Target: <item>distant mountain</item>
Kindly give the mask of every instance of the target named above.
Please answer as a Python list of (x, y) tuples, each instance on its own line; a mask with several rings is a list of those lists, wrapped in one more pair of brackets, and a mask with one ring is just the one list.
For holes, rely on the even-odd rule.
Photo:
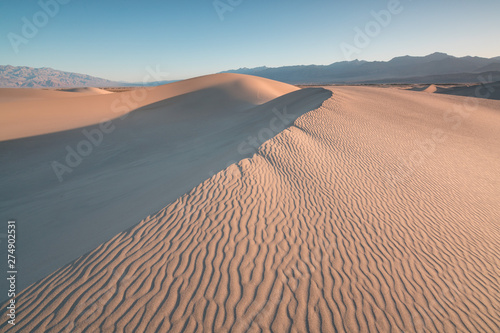
[(493, 63), (490, 64), (479, 69), (476, 70), (478, 71), (484, 72), (491, 71), (499, 71), (500, 73), (500, 59), (499, 62)]
[[(388, 83), (474, 83), (481, 82), (484, 78), (491, 82), (500, 81), (500, 57), (491, 58), (471, 57), (456, 57), (443, 53), (435, 53), (422, 57), (407, 56), (397, 57), (387, 62), (377, 61), (371, 62), (358, 60), (338, 62), (328, 65), (305, 65), (271, 68), (267, 67), (247, 68), (226, 71), (222, 73), (237, 73), (257, 76), (293, 84), (365, 84)], [(154, 86), (174, 82), (170, 81), (152, 82), (147, 84), (118, 82), (82, 74), (61, 71), (50, 68), (17, 67), (8, 65), (0, 67), (0, 87), (68, 88), (81, 87), (148, 86)]]
[(92, 87), (120, 87), (143, 86), (156, 86), (174, 82), (178, 80), (151, 82), (144, 83), (142, 82), (120, 82), (108, 80), (83, 74), (61, 71), (46, 67), (42, 68), (35, 68), (23, 66), (19, 67), (7, 65), (5, 66), (0, 65), (0, 88), (69, 88)]
[(163, 80), (165, 81), (161, 81), (147, 82), (146, 83), (142, 82), (122, 83), (120, 84), (123, 86), (129, 86), (138, 87), (142, 86), (146, 87), (150, 87), (163, 85), (180, 81), (182, 80)]
[(21, 88), (19, 87), (36, 88), (57, 88), (90, 87), (104, 87), (123, 86), (123, 83), (108, 80), (83, 74), (74, 73), (55, 70), (51, 68), (47, 68), (17, 67), (8, 65), (6, 66), (0, 66), (0, 87)]
[(449, 74), (433, 75), (413, 77), (393, 78), (374, 80), (359, 81), (358, 84), (430, 84), (434, 83), (439, 84), (451, 84), (456, 83), (460, 84), (467, 83), (479, 83), (500, 81), (500, 70), (498, 71), (489, 71), (478, 73), (467, 73)]
[(499, 70), (500, 57), (490, 59), (470, 56), (458, 58), (444, 53), (436, 53), (423, 57), (404, 56), (395, 58), (386, 62), (379, 61), (371, 62), (355, 60), (334, 63), (330, 65), (290, 66), (274, 68), (263, 67), (253, 68), (243, 68), (225, 72), (253, 75), (275, 80), (293, 84), (319, 84), (342, 83), (378, 83), (405, 82), (406, 79), (415, 78), (451, 77), (452, 74), (460, 83), (466, 78), (467, 82), (479, 82), (474, 73), (495, 72)]

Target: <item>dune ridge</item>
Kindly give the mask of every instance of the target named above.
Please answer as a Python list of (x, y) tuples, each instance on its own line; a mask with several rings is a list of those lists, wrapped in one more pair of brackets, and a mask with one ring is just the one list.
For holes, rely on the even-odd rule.
[(81, 97), (81, 94), (74, 92), (66, 92), (57, 90), (28, 88), (24, 89), (16, 88), (0, 88), (0, 103), (4, 103), (33, 100), (48, 99), (62, 98)]
[[(225, 96), (238, 102), (245, 102), (249, 105), (260, 105), (285, 94), (298, 90), (297, 87), (276, 81), (239, 74), (214, 74), (176, 82), (156, 87), (139, 88), (131, 91), (103, 94), (96, 94), (94, 90), (82, 89), (88, 93), (81, 93), (82, 90), (53, 92), (48, 91), (43, 93), (53, 95), (74, 97), (66, 100), (56, 99), (38, 99), (35, 104), (29, 97), (34, 93), (27, 89), (19, 89), (17, 94), (24, 94), (26, 99), (20, 98), (0, 104), (0, 122), (3, 128), (0, 134), (0, 141), (5, 141), (58, 132), (97, 124), (106, 120), (112, 120), (123, 116), (140, 108), (165, 100), (195, 92), (205, 91), (208, 99), (208, 91), (214, 96)], [(13, 89), (6, 88), (4, 94), (11, 94)], [(0, 88), (0, 99), (3, 92)]]
[(110, 94), (113, 92), (107, 91), (108, 90), (92, 87), (80, 87), (82, 88), (77, 88), (61, 89), (61, 91), (68, 92), (74, 92), (84, 94), (94, 95), (97, 94)]
[[(123, 114), (108, 125), (109, 131), (104, 132), (100, 124), (38, 136), (0, 142), (0, 219), (6, 220), (14, 217), (22, 222), (23, 232), (18, 241), (19, 269), (25, 273), (18, 276), (17, 286), (21, 289), (26, 287), (134, 225), (143, 218), (158, 211), (205, 180), (229, 165), (252, 155), (262, 143), (290, 125), (299, 116), (320, 106), (323, 101), (331, 96), (331, 92), (320, 88), (299, 89), (267, 80), (239, 75), (214, 75), (151, 90), (149, 97), (156, 102)], [(71, 105), (83, 99), (72, 97), (61, 103)], [(49, 109), (46, 122), (59, 121)], [(88, 97), (100, 104), (102, 95)], [(8, 294), (0, 287), (0, 302)], [(7, 270), (6, 261), (0, 261), (0, 269)], [(24, 121), (21, 113), (16, 116), (20, 124)]]
[(431, 93), (435, 93), (458, 96), (467, 97), (483, 98), (486, 99), (500, 100), (500, 82), (484, 82), (486, 83), (474, 84), (460, 84), (436, 85), (436, 84), (421, 86), (421, 85), (406, 87), (400, 88), (411, 91), (421, 91)]
[(438, 89), (436, 85), (432, 84), (433, 85), (430, 85), (422, 91), (429, 93), (434, 93), (438, 91)]
[[(466, 98), (431, 94), (423, 96), (404, 91), (362, 87), (335, 87), (332, 96), (321, 107), (298, 118), (293, 125), (262, 145), (252, 158), (245, 159), (216, 174), (156, 214), (25, 290), (18, 298), (19, 310), (18, 324), (12, 330), (38, 332), (151, 331), (192, 332), (196, 331), (239, 332), (276, 331), (348, 332), (369, 331), (400, 332), (497, 332), (500, 327), (499, 236), (500, 154), (499, 150), (500, 102), (479, 99), (473, 113), (459, 123), (456, 117), (443, 118), (447, 111), (466, 106)], [(426, 162), (402, 171), (401, 155), (407, 160), (418, 148)], [(431, 153), (426, 154), (420, 143), (432, 138), (436, 128), (443, 132)], [(6, 329), (4, 314), (0, 328)]]

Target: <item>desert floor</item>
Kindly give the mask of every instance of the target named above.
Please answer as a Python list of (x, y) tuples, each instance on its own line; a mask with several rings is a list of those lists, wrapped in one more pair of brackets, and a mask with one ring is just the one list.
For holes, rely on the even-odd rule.
[[(17, 298), (17, 325), (11, 329), (2, 313), (0, 329), (23, 332), (166, 332), (272, 332), (496, 332), (500, 331), (500, 101), (389, 88), (365, 87), (324, 87), (301, 89), (262, 79), (225, 75), (155, 88), (133, 109), (129, 109), (113, 121), (116, 127), (61, 183), (54, 174), (50, 162), (64, 157), (66, 145), (77, 146), (82, 139), (82, 130), (97, 128), (96, 121), (109, 116), (109, 104), (127, 92), (105, 94), (98, 91), (49, 92), (58, 96), (39, 96), (30, 101), (12, 98), (0, 105), (1, 110), (21, 110), (0, 118), (18, 124), (20, 115), (31, 120), (20, 130), (6, 130), (0, 148), (9, 163), (2, 163), (2, 195), (10, 195), (1, 208), (19, 219), (20, 248), (27, 268), (36, 267), (23, 282), (26, 288)], [(53, 113), (59, 121), (39, 127), (40, 116), (26, 106), (34, 101)], [(62, 106), (86, 101), (95, 106), (91, 115), (76, 109), (77, 116), (65, 118)], [(250, 138), (257, 138), (257, 144), (250, 144)], [(37, 226), (36, 215), (43, 223)]]

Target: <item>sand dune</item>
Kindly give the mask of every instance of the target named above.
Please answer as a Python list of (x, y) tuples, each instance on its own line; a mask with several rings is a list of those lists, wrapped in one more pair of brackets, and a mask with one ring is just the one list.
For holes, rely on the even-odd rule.
[[(2, 161), (0, 165), (0, 218), (4, 220), (15, 217), (23, 224), (22, 236), (18, 241), (19, 268), (24, 272), (18, 276), (18, 288), (24, 288), (103, 243), (118, 233), (134, 225), (143, 218), (158, 211), (215, 173), (244, 158), (251, 157), (261, 143), (275, 135), (292, 123), (299, 116), (318, 107), (332, 93), (322, 89), (302, 89), (272, 81), (240, 75), (227, 74), (199, 78), (152, 89), (148, 93), (148, 98), (157, 102), (122, 115), (109, 124), (106, 131), (99, 125), (20, 139), (0, 142)], [(84, 98), (75, 97), (60, 104), (71, 105), (76, 102), (87, 101), (85, 105), (102, 103), (102, 96), (107, 101), (108, 95), (97, 95)], [(52, 118), (56, 113), (48, 111), (47, 123), (58, 121)], [(4, 269), (6, 261), (0, 261), (0, 269)], [(54, 99), (46, 104), (60, 105)], [(0, 301), (7, 294), (1, 292)]]
[(432, 84), (433, 85), (430, 85), (425, 89), (422, 91), (430, 93), (435, 93), (438, 89), (436, 85)]
[(406, 86), (404, 86), (401, 88), (405, 90), (416, 91), (424, 91), (430, 86), (428, 85), (410, 85)]
[[(500, 217), (500, 149), (500, 102), (495, 101), (367, 87), (333, 87), (333, 96), (317, 109), (299, 117), (292, 126), (263, 144), (252, 158), (242, 160), (210, 178), (154, 215), (24, 291), (17, 300), (19, 308), (18, 324), (12, 331), (50, 332), (141, 331), (289, 332), (367, 332), (498, 332), (500, 325), (500, 236), (498, 228)], [(108, 215), (99, 222), (104, 225), (117, 218)], [(2, 314), (2, 330), (7, 326)]]
[(92, 87), (83, 87), (81, 88), (75, 88), (65, 89), (61, 89), (61, 91), (70, 92), (77, 92), (77, 93), (93, 95), (100, 94), (109, 94), (113, 92), (107, 91), (108, 90)]
[(475, 97), (491, 99), (500, 100), (500, 82), (495, 82), (491, 83), (480, 84), (470, 85), (465, 85), (447, 88), (448, 89), (440, 89), (439, 93), (461, 96), (470, 97)]
[[(87, 87), (89, 88), (84, 88), (62, 89), (58, 90), (52, 89), (31, 89), (25, 88), (26, 89), (15, 88), (0, 88), (0, 103), (18, 102), (23, 101), (28, 102), (24, 105), (34, 104), (32, 100), (42, 100), (40, 99), (52, 100), (52, 102), (56, 99), (80, 97), (83, 95), (92, 95), (109, 94), (113, 93), (103, 89)], [(7, 106), (1, 108), (0, 117), (2, 117), (2, 113), (6, 110), (7, 107), (14, 107), (17, 112), (25, 113), (25, 110), (15, 106), (17, 104), (10, 104)], [(30, 119), (26, 119), (19, 117), (19, 119), (13, 118), (11, 123), (6, 124), (11, 125), (15, 122), (22, 124), (27, 121), (30, 123)], [(69, 102), (61, 105), (68, 108)], [(29, 109), (33, 109), (32, 105)]]
[(472, 84), (434, 85), (436, 84), (428, 85), (411, 85), (407, 87), (402, 87), (402, 89), (414, 91), (422, 91), (430, 93), (436, 93), (459, 96), (480, 98), (489, 99), (500, 100), (500, 82), (494, 82), (490, 83)]
[[(55, 99), (78, 97), (82, 97), (82, 95), (105, 95), (113, 93), (103, 89), (87, 87), (88, 88), (57, 89), (39, 89), (17, 88), (0, 88), (0, 103), (27, 101), (30, 103), (34, 100), (38, 100), (42, 99), (51, 100), (53, 105)], [(63, 107), (68, 107), (68, 104), (64, 104)], [(27, 119), (24, 119), (18, 123), (21, 123)], [(21, 108), (15, 107), (17, 111)], [(56, 106), (58, 109), (60, 106)], [(13, 119), (14, 122), (17, 119)], [(12, 123), (8, 124), (12, 126)]]
[[(44, 99), (57, 99), (62, 98), (81, 97), (81, 95), (77, 93), (45, 89), (40, 89), (6, 88), (0, 88), (0, 103), (6, 103), (20, 101), (30, 101)], [(4, 106), (0, 106), (1, 108), (0, 110), (4, 110)]]
[(434, 93), (441, 89), (443, 89), (434, 84), (430, 84), (432, 85), (410, 85), (407, 87), (403, 87), (402, 89), (413, 91), (420, 91), (430, 93)]
[[(196, 92), (204, 91), (209, 98), (215, 98), (223, 96), (237, 104), (259, 105), (280, 96), (297, 90), (294, 86), (266, 79), (237, 74), (217, 74), (173, 83), (157, 87), (142, 88), (126, 92), (102, 95), (75, 93), (79, 96), (65, 102), (55, 99), (42, 99), (34, 103), (30, 100), (18, 100), (0, 105), (0, 122), (3, 126), (0, 136), (0, 141), (10, 140), (78, 128), (96, 124), (105, 120), (116, 119), (133, 110), (174, 97)], [(57, 94), (67, 94), (71, 93), (62, 91)]]

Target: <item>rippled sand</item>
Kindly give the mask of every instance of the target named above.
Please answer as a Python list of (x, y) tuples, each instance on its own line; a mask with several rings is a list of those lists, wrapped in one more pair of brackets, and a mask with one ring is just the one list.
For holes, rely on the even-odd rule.
[(330, 87), (334, 94), (321, 107), (299, 117), (293, 125), (262, 145), (257, 154), (218, 173), (152, 216), (25, 290), (18, 299), (18, 323), (12, 331), (51, 332), (143, 331), (152, 332), (259, 332), (367, 332), (498, 332), (500, 328), (500, 230), (500, 102), (389, 89), (361, 87)]

